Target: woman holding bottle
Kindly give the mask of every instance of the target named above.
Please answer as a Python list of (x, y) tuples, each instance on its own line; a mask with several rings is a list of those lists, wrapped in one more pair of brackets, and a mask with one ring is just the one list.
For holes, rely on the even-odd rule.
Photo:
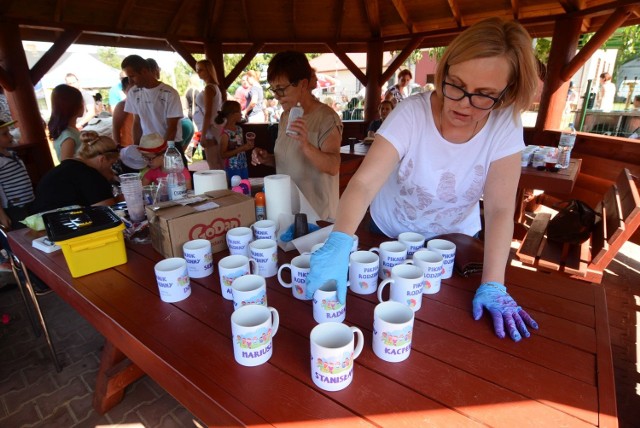
[[(316, 80), (315, 75), (305, 55), (301, 52), (285, 51), (275, 55), (269, 64), (267, 75), (271, 91), (284, 109), (280, 121), (273, 155), (262, 148), (255, 148), (252, 153), (252, 165), (264, 164), (276, 167), (277, 173), (289, 175), (321, 219), (334, 219), (336, 214), (339, 196), (340, 149), (342, 137), (342, 122), (333, 109), (315, 98), (312, 94)], [(303, 116), (289, 124), (290, 110), (298, 104), (304, 111)]]

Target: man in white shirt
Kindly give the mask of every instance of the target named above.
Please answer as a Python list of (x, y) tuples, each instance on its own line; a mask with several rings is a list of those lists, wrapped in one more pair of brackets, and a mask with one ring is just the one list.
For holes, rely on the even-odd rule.
[(182, 131), (179, 125), (183, 114), (182, 106), (179, 94), (174, 88), (159, 81), (146, 60), (138, 55), (130, 55), (123, 60), (121, 66), (133, 85), (126, 96), (125, 111), (134, 115), (133, 134), (134, 144), (138, 144), (142, 135), (157, 133), (165, 137), (165, 141), (176, 141), (177, 145), (182, 142)]

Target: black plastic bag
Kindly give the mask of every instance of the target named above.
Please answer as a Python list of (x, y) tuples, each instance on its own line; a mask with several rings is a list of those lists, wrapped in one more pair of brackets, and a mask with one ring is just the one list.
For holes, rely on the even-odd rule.
[(574, 244), (581, 244), (589, 238), (595, 226), (599, 220), (599, 216), (589, 205), (582, 201), (578, 200), (571, 200), (562, 202), (556, 205), (559, 211), (550, 221), (547, 228), (547, 239), (556, 242)]

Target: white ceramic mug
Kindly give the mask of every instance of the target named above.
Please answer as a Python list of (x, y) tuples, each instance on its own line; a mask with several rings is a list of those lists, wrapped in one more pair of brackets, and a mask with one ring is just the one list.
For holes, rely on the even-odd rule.
[(270, 239), (277, 240), (277, 232), (278, 226), (275, 221), (266, 219), (264, 220), (260, 220), (254, 223), (251, 227), (255, 239)]
[(258, 239), (249, 244), (250, 257), (257, 263), (258, 269), (258, 274), (266, 278), (272, 277), (277, 274), (278, 266), (278, 246), (276, 241), (271, 239)]
[(374, 317), (372, 347), (375, 354), (383, 360), (390, 362), (398, 362), (406, 360), (409, 356), (411, 348), (414, 320), (414, 312), (407, 306), (401, 303), (393, 301), (387, 301), (377, 305), (374, 310)]
[(394, 266), (405, 262), (407, 255), (407, 249), (406, 245), (398, 241), (388, 241), (381, 243), (379, 247), (370, 248), (371, 251), (379, 254), (379, 270), (378, 275), (380, 279), (386, 279), (390, 277), (391, 270)]
[(353, 240), (353, 244), (351, 249), (350, 252), (351, 253), (358, 251), (359, 241), (359, 240), (358, 236), (354, 234), (353, 236), (352, 234)]
[(443, 258), (443, 262), (442, 279), (451, 278), (453, 274), (455, 257), (456, 249), (456, 245), (452, 242), (447, 240), (439, 239), (433, 239), (427, 242), (427, 249), (434, 251), (440, 254)]
[[(329, 391), (336, 391), (344, 389), (353, 381), (354, 360), (361, 354), (364, 342), (362, 331), (356, 327), (350, 327), (344, 324), (335, 322), (327, 322), (314, 327), (310, 335), (311, 359), (311, 376), (313, 381), (319, 388)], [(357, 340), (353, 337), (355, 333)]]
[(253, 239), (253, 233), (252, 229), (245, 227), (238, 227), (228, 230), (226, 236), (226, 241), (230, 254), (235, 255), (243, 255), (249, 257), (249, 244)]
[(337, 287), (335, 281), (328, 281), (317, 289), (313, 296), (313, 316), (317, 323), (336, 322), (343, 322), (346, 316), (346, 304), (341, 304), (338, 299), (337, 292)]
[(231, 288), (232, 288), (232, 292), (234, 307), (235, 310), (242, 306), (253, 304), (258, 305), (267, 306), (267, 294), (266, 281), (262, 276), (249, 274), (238, 277), (233, 280)]
[(235, 360), (240, 364), (246, 366), (256, 366), (265, 363), (271, 357), (273, 350), (273, 338), (278, 330), (279, 322), (279, 315), (275, 308), (258, 305), (246, 305), (235, 310), (231, 316), (232, 337)]
[(398, 239), (399, 242), (404, 243), (407, 247), (407, 257), (411, 258), (415, 252), (424, 247), (425, 237), (419, 233), (411, 232), (404, 232), (399, 234)]
[[(292, 289), (292, 293), (295, 298), (302, 300), (309, 300), (306, 295), (306, 279), (310, 269), (310, 255), (305, 254), (292, 258), (291, 263), (286, 263), (280, 266), (278, 270), (278, 281), (283, 287)], [(287, 269), (291, 271), (291, 282), (286, 282), (282, 277), (282, 272)]]
[(349, 271), (349, 287), (354, 293), (361, 294), (371, 294), (376, 292), (377, 286), (379, 266), (379, 256), (375, 253), (368, 251), (356, 251), (350, 254)]
[(413, 264), (422, 268), (424, 272), (424, 283), (423, 294), (435, 294), (440, 290), (443, 265), (443, 257), (438, 253), (434, 251), (426, 249), (423, 249), (416, 252), (413, 257), (412, 261), (407, 261), (413, 263)]
[(170, 303), (178, 302), (185, 299), (190, 296), (191, 292), (190, 282), (185, 259), (175, 257), (162, 260), (155, 265), (154, 269), (159, 290), (159, 294), (162, 301)]
[(422, 296), (424, 281), (424, 272), (420, 267), (409, 264), (401, 264), (393, 267), (391, 271), (391, 278), (382, 281), (378, 289), (377, 295), (380, 302), (384, 302), (382, 295), (384, 289), (386, 285), (390, 284), (390, 300), (402, 303), (410, 307), (414, 312), (420, 309), (422, 301)]
[(233, 300), (232, 285), (233, 281), (238, 277), (252, 273), (257, 273), (258, 268), (256, 262), (243, 255), (230, 255), (220, 260), (218, 264), (218, 269), (220, 280), (222, 296), (228, 300)]
[(183, 256), (187, 263), (188, 273), (191, 278), (202, 278), (211, 275), (213, 272), (213, 262), (211, 242), (205, 239), (197, 239), (186, 242), (183, 246)]

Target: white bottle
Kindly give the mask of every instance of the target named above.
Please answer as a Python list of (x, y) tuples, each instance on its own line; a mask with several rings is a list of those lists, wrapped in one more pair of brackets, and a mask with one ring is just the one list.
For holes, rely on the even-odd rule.
[(287, 126), (285, 133), (290, 136), (297, 135), (299, 133), (291, 129), (291, 124), (296, 120), (304, 115), (304, 110), (298, 102), (297, 105), (291, 108), (289, 114)]
[(168, 141), (168, 146), (164, 156), (164, 169), (167, 174), (167, 183), (169, 198), (169, 200), (177, 200), (186, 197), (186, 181), (183, 174), (184, 166), (181, 154), (175, 146), (174, 141)]
[(558, 162), (556, 166), (559, 168), (565, 169), (569, 167), (570, 161), (570, 156), (572, 148), (574, 147), (577, 134), (573, 123), (570, 123), (567, 129), (561, 133), (561, 134), (558, 146)]

